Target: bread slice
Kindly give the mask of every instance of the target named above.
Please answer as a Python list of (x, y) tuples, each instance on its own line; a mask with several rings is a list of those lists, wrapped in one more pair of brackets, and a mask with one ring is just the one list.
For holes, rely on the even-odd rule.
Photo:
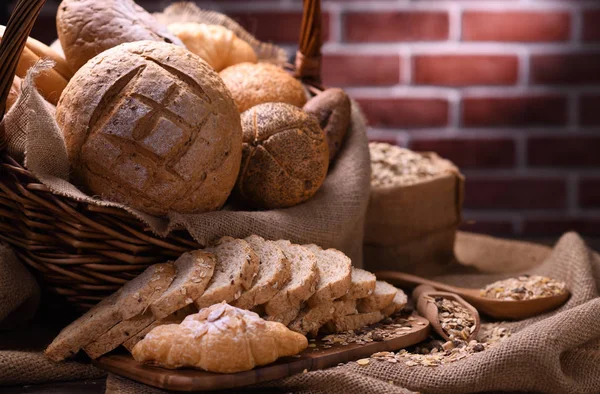
[(251, 235), (245, 239), (249, 244), (258, 256), (260, 260), (258, 272), (250, 289), (244, 292), (238, 299), (230, 304), (234, 306), (243, 309), (250, 309), (255, 306), (260, 305), (270, 300), (287, 282), (290, 278), (290, 263), (286, 258), (281, 248), (274, 241), (267, 241), (261, 237), (256, 235)]
[(356, 300), (340, 300), (327, 303), (324, 303), (312, 308), (304, 308), (289, 326), (290, 329), (305, 335), (309, 334), (315, 336), (323, 325), (328, 321), (335, 317), (348, 315), (356, 313)]
[(351, 260), (343, 253), (335, 249), (322, 250), (318, 245), (303, 245), (309, 249), (316, 255), (317, 261), (317, 267), (320, 279), (315, 292), (307, 302), (309, 306), (314, 307), (324, 303), (330, 302), (347, 294), (350, 288), (352, 278), (351, 271)]
[(345, 316), (339, 316), (327, 322), (323, 328), (323, 331), (330, 333), (336, 333), (353, 330), (356, 330), (369, 325), (374, 324), (383, 320), (385, 316), (379, 311), (374, 312), (353, 314)]
[(279, 322), (286, 326), (290, 324), (297, 317), (300, 312), (301, 308), (299, 305), (298, 307), (290, 309), (281, 314), (278, 315), (266, 316), (265, 319), (266, 320)]
[(282, 289), (277, 293), (264, 305), (265, 313), (269, 316), (279, 316), (287, 313), (291, 310), (296, 310), (300, 305), (314, 294), (319, 278), (316, 264), (316, 256), (309, 250), (299, 245), (293, 244), (286, 240), (274, 241), (283, 251), (287, 259), (290, 263), (291, 273), (290, 279)]
[(83, 315), (62, 330), (45, 351), (46, 356), (53, 361), (61, 361), (68, 357), (75, 355), (78, 351), (105, 333), (121, 321), (129, 319), (144, 312), (154, 300), (158, 298), (169, 286), (174, 279), (176, 272), (175, 266), (171, 263), (163, 263), (150, 266), (141, 274), (127, 283), (115, 293), (106, 298)]
[(373, 293), (375, 289), (376, 285), (376, 279), (375, 275), (365, 270), (353, 267), (351, 275), (351, 284), (348, 293), (342, 298), (347, 299), (358, 299), (367, 297)]
[(114, 326), (95, 340), (83, 348), (90, 358), (95, 359), (115, 349), (128, 339), (153, 323), (155, 319), (151, 312), (148, 311), (143, 314), (139, 315), (127, 320), (122, 321)]
[(149, 306), (155, 319), (159, 320), (192, 303), (203, 294), (213, 275), (216, 262), (216, 257), (214, 254), (200, 250), (183, 253), (174, 263), (177, 271), (176, 277), (169, 288), (155, 301)]
[(401, 311), (407, 303), (407, 297), (405, 293), (401, 289), (397, 289), (397, 291), (391, 304), (381, 310), (381, 312), (385, 317), (390, 316), (397, 312)]
[(216, 246), (204, 249), (216, 255), (217, 260), (212, 278), (204, 293), (198, 299), (194, 300), (195, 306), (199, 309), (218, 303), (223, 302), (229, 303), (239, 298), (243, 291), (248, 290), (251, 286), (254, 278), (258, 271), (259, 263), (259, 258), (247, 242), (241, 239), (235, 239), (222, 242)]
[(398, 289), (386, 282), (377, 280), (375, 290), (370, 296), (357, 300), (357, 306), (359, 313), (366, 313), (380, 311), (390, 305), (393, 301)]

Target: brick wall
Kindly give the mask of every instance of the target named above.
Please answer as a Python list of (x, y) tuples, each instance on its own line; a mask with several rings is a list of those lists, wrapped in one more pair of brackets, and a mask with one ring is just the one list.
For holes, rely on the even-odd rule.
[[(323, 2), (326, 43), (324, 47), (324, 80), (328, 85), (342, 86), (361, 103), (370, 121), (370, 137), (419, 150), (433, 150), (454, 161), (467, 174), (466, 217), (465, 229), (518, 236), (551, 235), (573, 229), (588, 235), (600, 235), (600, 1), (513, 0), (447, 1), (338, 0)], [(260, 38), (282, 44), (293, 53), (299, 30), (301, 4), (299, 0), (238, 1), (198, 1), (199, 5), (231, 14)], [(49, 1), (33, 35), (47, 42), (55, 38), (54, 17), (57, 1)], [(156, 11), (170, 2), (145, 0), (139, 4)]]

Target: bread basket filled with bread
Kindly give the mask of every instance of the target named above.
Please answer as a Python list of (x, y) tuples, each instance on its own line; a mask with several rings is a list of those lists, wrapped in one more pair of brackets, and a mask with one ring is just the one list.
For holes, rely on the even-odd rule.
[(0, 42), (0, 149), (0, 239), (12, 246), (20, 259), (32, 268), (46, 288), (80, 309), (88, 309), (153, 264), (176, 258), (186, 251), (202, 248), (225, 236), (243, 238), (253, 235), (339, 249), (360, 266), (365, 213), (370, 191), (370, 165), (364, 118), (359, 109), (341, 89), (325, 89), (320, 82), (321, 13), (319, 1), (305, 1), (298, 51), (294, 65), (289, 64), (284, 50), (268, 43), (262, 43), (225, 15), (199, 9), (190, 3), (174, 4), (158, 14), (149, 14), (131, 0), (85, 1), (64, 0), (59, 7), (56, 23), (60, 41), (50, 48), (28, 37), (44, 0), (19, 0), (12, 14)]

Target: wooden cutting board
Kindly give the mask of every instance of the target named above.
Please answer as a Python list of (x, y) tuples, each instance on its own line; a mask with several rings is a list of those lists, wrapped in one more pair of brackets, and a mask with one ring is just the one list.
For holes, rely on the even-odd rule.
[[(413, 314), (411, 324), (400, 335), (393, 338), (381, 341), (375, 341), (364, 344), (350, 343), (346, 345), (340, 344), (328, 344), (320, 338), (310, 342), (309, 348), (296, 357), (284, 357), (271, 364), (253, 369), (249, 371), (230, 374), (221, 374), (192, 369), (171, 370), (144, 365), (137, 362), (128, 354), (110, 354), (93, 361), (95, 365), (109, 372), (152, 386), (164, 389), (180, 391), (205, 391), (235, 388), (283, 378), (305, 371), (323, 369), (362, 358), (366, 358), (374, 353), (384, 351), (394, 351), (414, 345), (426, 339), (430, 332), (429, 321), (419, 316)], [(380, 326), (387, 330), (387, 326)]]

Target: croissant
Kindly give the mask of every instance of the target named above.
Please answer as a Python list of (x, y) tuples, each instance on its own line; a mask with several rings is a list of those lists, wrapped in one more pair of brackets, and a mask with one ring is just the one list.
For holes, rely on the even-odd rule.
[(189, 22), (183, 23), (176, 23), (168, 25), (168, 29), (182, 41), (187, 48), (189, 50), (202, 58), (218, 72), (225, 68), (238, 63), (246, 62), (257, 63), (257, 56), (253, 48), (245, 41), (236, 36), (231, 30), (219, 25), (211, 25)]
[(306, 337), (290, 330), (280, 323), (262, 320), (256, 313), (236, 308), (222, 302), (203, 309), (199, 313), (187, 316), (181, 324), (171, 324), (158, 326), (148, 333), (132, 350), (132, 355), (136, 361), (172, 369), (182, 367), (193, 367), (212, 372), (231, 373), (250, 370), (255, 367), (273, 362), (280, 357), (295, 355), (307, 348), (308, 344)]

